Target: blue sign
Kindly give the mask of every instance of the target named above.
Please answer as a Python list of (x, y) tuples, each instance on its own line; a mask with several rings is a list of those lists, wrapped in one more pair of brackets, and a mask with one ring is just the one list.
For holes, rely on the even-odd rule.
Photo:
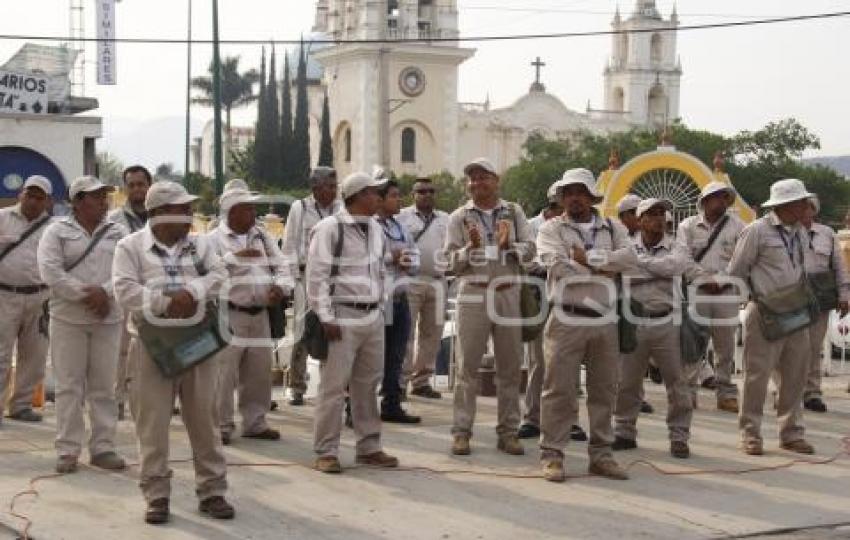
[(67, 188), (64, 178), (54, 163), (43, 155), (30, 149), (14, 146), (0, 146), (0, 198), (16, 198), (26, 178), (33, 175), (41, 175), (49, 179), (53, 187), (53, 197), (54, 201), (67, 200)]

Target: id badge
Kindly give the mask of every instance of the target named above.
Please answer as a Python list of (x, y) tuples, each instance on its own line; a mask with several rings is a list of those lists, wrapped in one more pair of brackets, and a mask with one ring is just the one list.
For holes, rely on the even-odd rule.
[(485, 245), (485, 256), (486, 260), (491, 261), (497, 261), (499, 258), (499, 249), (497, 245)]

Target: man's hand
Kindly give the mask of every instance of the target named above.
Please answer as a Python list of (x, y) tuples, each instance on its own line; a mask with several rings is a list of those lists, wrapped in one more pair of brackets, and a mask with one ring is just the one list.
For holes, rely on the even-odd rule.
[(500, 250), (508, 250), (510, 247), (510, 242), (511, 234), (510, 236), (511, 226), (510, 221), (504, 220), (499, 220), (497, 227), (497, 239)]
[(324, 333), (327, 341), (337, 341), (342, 339), (342, 335), (341, 328), (339, 325), (332, 323), (322, 323)]
[(286, 295), (282, 288), (275, 285), (270, 288), (267, 299), (270, 306), (279, 304), (286, 299)]
[(850, 309), (850, 305), (849, 307), (847, 301), (840, 301), (838, 304), (838, 309), (840, 317), (841, 318), (845, 317)]
[(171, 299), (166, 310), (166, 318), (187, 319), (195, 315), (197, 308), (197, 303), (193, 296), (185, 289), (181, 289), (172, 293), (165, 293)]
[(88, 310), (92, 312), (101, 319), (105, 318), (109, 314), (110, 306), (109, 298), (106, 292), (101, 286), (90, 285), (83, 288), (85, 295), (82, 301)]
[(469, 236), (470, 240), (471, 248), (475, 249), (479, 249), (482, 245), (482, 239), (480, 231), (475, 224), (471, 223), (467, 225), (467, 229)]
[(583, 266), (590, 268), (587, 259), (587, 253), (582, 247), (576, 246), (572, 248), (572, 259)]

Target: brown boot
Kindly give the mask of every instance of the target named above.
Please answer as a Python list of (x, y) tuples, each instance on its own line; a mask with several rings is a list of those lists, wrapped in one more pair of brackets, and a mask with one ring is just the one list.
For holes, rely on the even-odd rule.
[(331, 474), (337, 474), (342, 472), (340, 462), (336, 456), (323, 456), (316, 459), (314, 467), (319, 472)]
[(780, 446), (782, 449), (793, 452), (803, 454), (814, 454), (815, 450), (813, 446), (809, 443), (802, 439), (788, 442), (783, 442)]
[(356, 456), (356, 463), (363, 465), (386, 468), (394, 468), (399, 466), (399, 460), (395, 457), (391, 456), (382, 451), (378, 451), (370, 454), (360, 455)]
[(166, 523), (169, 519), (169, 498), (158, 498), (148, 503), (144, 518), (145, 522), (149, 524), (161, 524)]
[(739, 406), (738, 399), (734, 397), (730, 397), (726, 398), (718, 399), (717, 404), (717, 410), (724, 411), (732, 413), (739, 413)]
[(235, 515), (235, 509), (221, 496), (212, 496), (202, 500), (199, 504), (199, 511), (213, 518), (225, 520), (233, 519)]
[(454, 455), (468, 455), (471, 453), (470, 442), (470, 436), (463, 434), (458, 434), (454, 436), (453, 443), (451, 449), (451, 453)]
[(762, 441), (753, 439), (751, 440), (743, 441), (741, 444), (741, 448), (745, 454), (750, 455), (759, 456), (764, 454), (763, 445)]
[(524, 448), (519, 441), (517, 435), (513, 434), (509, 435), (503, 435), (499, 437), (497, 445), (498, 449), (510, 455), (524, 455)]
[(590, 474), (618, 480), (627, 480), (629, 477), (626, 471), (612, 458), (602, 458), (590, 463), (588, 470)]
[(542, 461), (543, 476), (546, 481), (561, 483), (565, 481), (566, 477), (563, 464), (563, 458), (559, 457), (551, 457), (549, 458), (543, 458)]

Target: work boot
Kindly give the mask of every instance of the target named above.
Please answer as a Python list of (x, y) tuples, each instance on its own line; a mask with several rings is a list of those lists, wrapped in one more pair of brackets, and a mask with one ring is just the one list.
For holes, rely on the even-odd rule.
[(277, 430), (271, 428), (267, 428), (259, 432), (250, 434), (243, 434), (242, 437), (247, 438), (265, 440), (275, 441), (280, 439), (280, 432)]
[(740, 446), (745, 454), (750, 455), (756, 456), (760, 456), (764, 454), (763, 445), (762, 441), (753, 439), (751, 440), (743, 441)]
[(169, 519), (170, 512), (169, 509), (169, 498), (159, 498), (149, 502), (144, 517), (145, 523), (156, 525), (166, 523)]
[(502, 451), (507, 454), (512, 455), (524, 455), (524, 448), (519, 441), (518, 437), (515, 435), (509, 434), (511, 435), (503, 435), (498, 438), (497, 449)]
[(417, 424), (421, 422), (421, 417), (409, 414), (400, 407), (381, 411), (380, 417), (383, 422), (405, 424)]
[(803, 454), (814, 454), (815, 450), (813, 446), (809, 443), (803, 439), (787, 442), (783, 442), (780, 446), (782, 449), (793, 452)]
[(724, 411), (732, 413), (739, 413), (739, 406), (738, 399), (734, 397), (729, 397), (725, 398), (718, 399), (717, 404), (717, 410)]
[(456, 434), (453, 439), (453, 443), (451, 449), (451, 453), (454, 455), (469, 455), (471, 452), (470, 443), (470, 439), (469, 435), (463, 434)]
[(614, 441), (612, 444), (612, 450), (616, 451), (636, 449), (638, 446), (635, 439), (629, 439), (618, 436), (616, 436)]
[(670, 446), (670, 452), (673, 457), (680, 459), (686, 459), (690, 457), (690, 452), (689, 447), (687, 442), (683, 441), (671, 441)]
[(331, 474), (337, 474), (342, 472), (340, 462), (336, 456), (323, 456), (316, 459), (314, 467), (319, 472)]
[(378, 451), (370, 454), (360, 455), (356, 456), (356, 463), (369, 466), (387, 468), (394, 468), (399, 466), (399, 460), (395, 457), (389, 455), (382, 451)]
[(56, 472), (62, 474), (74, 473), (77, 469), (77, 456), (71, 455), (60, 455), (57, 460), (55, 468)]
[(96, 467), (107, 470), (123, 470), (126, 466), (125, 460), (114, 451), (106, 451), (91, 457), (90, 464)]
[(442, 394), (434, 389), (429, 385), (413, 388), (410, 392), (411, 395), (422, 397), (430, 399), (441, 399)]
[(234, 508), (221, 496), (212, 496), (205, 499), (199, 503), (199, 511), (213, 518), (225, 520), (233, 519), (235, 512)]
[(543, 458), (542, 461), (543, 476), (546, 481), (561, 483), (565, 481), (566, 477), (562, 457), (558, 456), (559, 457), (553, 457)]
[(814, 412), (823, 413), (827, 412), (827, 407), (820, 397), (816, 397), (804, 400), (804, 405), (805, 409), (809, 410)]
[(18, 411), (9, 415), (9, 418), (20, 421), (27, 422), (41, 422), (43, 418), (41, 414), (37, 413), (30, 408), (26, 408)]
[(590, 474), (618, 480), (627, 480), (629, 477), (626, 471), (612, 458), (601, 458), (590, 463), (588, 470)]
[(539, 427), (529, 423), (525, 423), (520, 426), (517, 434), (518, 438), (523, 439), (538, 438), (541, 433)]

